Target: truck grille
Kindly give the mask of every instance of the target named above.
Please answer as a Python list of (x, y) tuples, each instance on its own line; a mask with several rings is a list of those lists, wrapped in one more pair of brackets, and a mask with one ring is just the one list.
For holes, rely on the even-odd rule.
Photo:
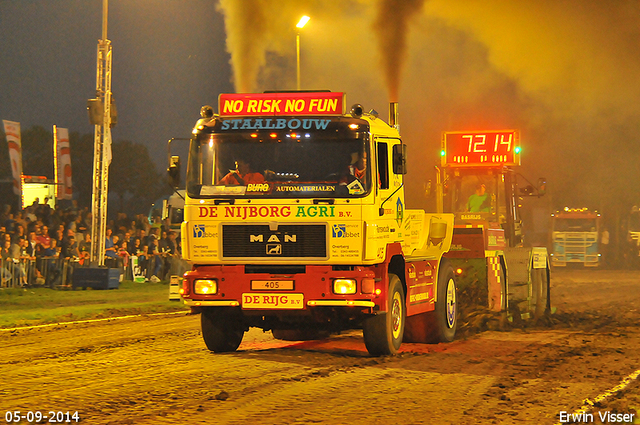
[(222, 225), (223, 257), (228, 258), (286, 258), (327, 258), (326, 233), (326, 225), (280, 225), (276, 231), (270, 230), (269, 225)]

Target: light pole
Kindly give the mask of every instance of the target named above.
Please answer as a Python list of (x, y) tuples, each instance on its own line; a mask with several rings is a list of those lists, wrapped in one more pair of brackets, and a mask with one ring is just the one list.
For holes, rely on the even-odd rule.
[(296, 37), (297, 64), (297, 90), (301, 89), (300, 65), (300, 31), (306, 24), (311, 18), (305, 15), (299, 21), (296, 26), (297, 30)]

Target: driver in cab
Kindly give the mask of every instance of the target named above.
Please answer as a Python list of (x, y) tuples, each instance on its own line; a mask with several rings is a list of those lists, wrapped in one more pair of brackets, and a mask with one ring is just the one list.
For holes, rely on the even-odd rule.
[(479, 183), (476, 187), (475, 193), (468, 198), (467, 207), (468, 212), (490, 212), (490, 197), (488, 193), (486, 193), (486, 188), (485, 184)]
[(220, 180), (219, 184), (224, 185), (241, 185), (246, 186), (247, 184), (262, 183), (266, 180), (260, 172), (252, 172), (250, 163), (248, 159), (238, 158), (235, 162), (236, 168), (230, 172)]

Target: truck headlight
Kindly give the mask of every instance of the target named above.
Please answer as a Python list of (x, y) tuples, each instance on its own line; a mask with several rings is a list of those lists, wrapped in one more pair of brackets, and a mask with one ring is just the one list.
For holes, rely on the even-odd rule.
[(217, 279), (198, 279), (194, 281), (194, 292), (197, 294), (217, 294)]
[(336, 294), (356, 294), (356, 279), (333, 279), (333, 292)]

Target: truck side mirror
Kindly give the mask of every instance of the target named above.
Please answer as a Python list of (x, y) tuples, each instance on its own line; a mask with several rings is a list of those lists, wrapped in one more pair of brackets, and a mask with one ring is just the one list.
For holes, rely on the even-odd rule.
[(541, 196), (545, 194), (546, 192), (546, 178), (541, 177), (541, 178), (538, 179), (538, 186), (537, 184), (538, 191), (538, 195)]
[(393, 172), (396, 174), (407, 174), (406, 161), (406, 145), (404, 144), (393, 145)]
[(169, 183), (175, 188), (179, 187), (180, 183), (180, 156), (171, 156), (169, 167), (167, 171), (169, 179)]
[(164, 198), (163, 202), (161, 215), (161, 219), (164, 220), (169, 217), (169, 209), (168, 200)]
[(528, 185), (520, 189), (520, 193), (527, 196), (533, 196), (534, 194), (534, 188), (532, 185)]

